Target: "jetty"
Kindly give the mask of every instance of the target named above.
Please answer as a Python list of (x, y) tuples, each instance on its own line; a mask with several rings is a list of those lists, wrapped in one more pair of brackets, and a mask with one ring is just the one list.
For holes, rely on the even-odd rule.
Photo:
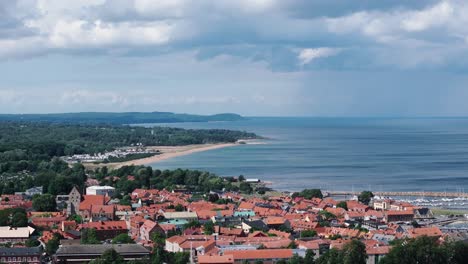
[[(394, 192), (376, 191), (378, 192), (373, 192), (374, 195), (379, 196), (387, 197), (402, 196), (425, 197), (434, 197), (457, 198), (468, 198), (468, 193), (462, 192)], [(359, 195), (360, 193), (361, 192), (345, 191), (323, 191), (329, 196), (348, 196)]]

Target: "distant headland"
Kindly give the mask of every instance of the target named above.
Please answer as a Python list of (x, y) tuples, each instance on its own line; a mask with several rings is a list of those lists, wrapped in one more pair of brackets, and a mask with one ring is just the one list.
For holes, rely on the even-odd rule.
[(61, 113), (39, 114), (0, 114), (0, 121), (14, 121), (37, 122), (66, 123), (96, 123), (119, 124), (132, 124), (155, 123), (168, 123), (191, 122), (233, 121), (245, 120), (245, 118), (240, 115), (232, 113), (225, 113), (210, 115), (198, 115), (181, 113), (163, 112), (79, 112), (75, 113)]

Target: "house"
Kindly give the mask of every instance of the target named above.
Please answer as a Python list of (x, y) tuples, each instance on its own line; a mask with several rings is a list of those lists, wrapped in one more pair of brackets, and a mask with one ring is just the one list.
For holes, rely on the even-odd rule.
[(432, 212), (429, 208), (418, 208), (414, 210), (414, 218), (417, 219), (433, 219), (434, 217), (433, 213)]
[(35, 230), (34, 228), (27, 226), (29, 227), (16, 227), (4, 226), (0, 226), (0, 243), (5, 243), (9, 242), (12, 243), (25, 242)]
[(232, 255), (236, 264), (247, 263), (263, 262), (264, 264), (271, 263), (275, 263), (281, 260), (288, 260), (293, 257), (293, 249), (264, 249), (262, 250), (240, 250), (224, 251), (223, 255)]
[(96, 244), (94, 245), (63, 245), (56, 251), (54, 262), (57, 263), (87, 263), (101, 256), (106, 250), (113, 249), (121, 256), (127, 261), (149, 258), (150, 254), (149, 250), (142, 246), (137, 244), (119, 244), (115, 245), (109, 244)]
[(242, 223), (242, 229), (243, 229), (245, 233), (250, 233), (250, 230), (257, 230), (266, 231), (269, 229), (267, 225), (261, 220), (255, 220), (251, 221), (245, 220)]
[(216, 243), (213, 237), (209, 236), (201, 235), (194, 235), (192, 236), (174, 236), (166, 239), (165, 249), (166, 251), (175, 253), (180, 252), (190, 252), (191, 249), (196, 255), (203, 255), (208, 252), (214, 250)]
[(4, 247), (0, 247), (0, 263), (21, 263), (36, 264), (40, 264), (41, 260), (42, 248), (40, 247), (16, 247), (10, 248)]
[(83, 197), (83, 201), (80, 202), (79, 207), (79, 212), (80, 216), (87, 220), (91, 218), (92, 213), (91, 213), (93, 205), (94, 206), (99, 206), (106, 205), (107, 203), (110, 199), (107, 197), (100, 195), (84, 195)]
[(43, 191), (43, 187), (41, 186), (37, 187), (33, 187), (29, 189), (26, 190), (25, 193), (28, 197), (31, 197), (37, 194), (38, 195), (42, 195)]
[(190, 222), (190, 221), (194, 221), (198, 219), (197, 213), (195, 212), (164, 212), (163, 215), (166, 220), (177, 220), (179, 221), (184, 220)]
[(406, 236), (407, 236), (410, 238), (417, 238), (421, 236), (437, 237), (438, 238), (442, 236), (443, 235), (442, 231), (439, 228), (435, 226), (431, 226), (431, 227), (412, 228), (407, 230), (406, 232)]
[(101, 220), (114, 220), (115, 218), (115, 212), (116, 206), (114, 205), (92, 205), (91, 208), (91, 217), (94, 221), (94, 219)]
[(303, 241), (299, 240), (298, 243), (298, 249), (308, 250), (312, 250), (315, 254), (314, 257), (317, 258), (329, 251), (330, 247), (330, 240), (320, 239), (316, 239), (318, 240)]
[(113, 196), (115, 192), (115, 188), (110, 186), (91, 186), (87, 188), (86, 189), (86, 194), (89, 195), (98, 195), (109, 196)]
[(64, 216), (55, 216), (51, 217), (33, 217), (31, 220), (32, 224), (37, 227), (50, 228), (56, 227), (60, 226), (61, 222), (66, 220), (66, 217)]
[(409, 222), (413, 220), (414, 216), (414, 212), (411, 210), (404, 211), (406, 210), (400, 211), (390, 210), (384, 212), (384, 219), (387, 223), (394, 222)]
[(387, 254), (388, 254), (391, 248), (390, 246), (381, 246), (377, 245), (377, 246), (370, 247), (366, 247), (367, 258), (366, 263), (367, 264), (378, 264), (381, 259)]
[(79, 229), (93, 228), (96, 232), (96, 235), (100, 241), (101, 240), (112, 239), (118, 235), (128, 233), (127, 225), (125, 221), (101, 221), (97, 222), (91, 222), (80, 225)]
[(155, 222), (150, 220), (146, 220), (140, 228), (140, 236), (139, 234), (140, 239), (147, 241), (151, 241), (153, 234), (158, 233), (162, 235), (165, 235), (165, 231), (159, 224)]
[(384, 211), (389, 209), (390, 208), (391, 200), (387, 199), (383, 199), (385, 200), (374, 200), (373, 203), (373, 207), (375, 210), (379, 210)]
[(348, 201), (346, 202), (348, 210), (348, 211), (359, 212), (363, 213), (367, 211), (369, 208), (368, 206), (360, 203), (356, 201)]
[(215, 226), (215, 233), (216, 233), (220, 235), (231, 236), (242, 237), (246, 236), (244, 230), (241, 228), (235, 228), (225, 227)]
[(279, 217), (273, 216), (272, 217), (268, 217), (264, 219), (265, 224), (270, 228), (279, 228), (282, 226), (290, 227), (290, 224), (288, 220), (283, 217)]

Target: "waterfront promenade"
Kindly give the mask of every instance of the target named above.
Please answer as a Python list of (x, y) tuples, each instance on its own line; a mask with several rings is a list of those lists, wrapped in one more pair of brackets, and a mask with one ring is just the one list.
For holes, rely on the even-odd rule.
[[(435, 197), (458, 198), (468, 198), (468, 193), (460, 192), (373, 192), (374, 195), (379, 196), (387, 197), (402, 196), (406, 196), (427, 197)], [(345, 196), (350, 195), (359, 195), (360, 193), (361, 192), (343, 191), (323, 191), (329, 196), (337, 196), (341, 195)]]

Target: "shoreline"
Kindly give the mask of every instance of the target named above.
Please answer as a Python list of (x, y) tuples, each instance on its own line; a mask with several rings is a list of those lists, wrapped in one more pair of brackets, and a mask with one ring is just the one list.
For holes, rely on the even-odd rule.
[(124, 166), (137, 165), (147, 165), (152, 163), (156, 163), (177, 157), (184, 156), (200, 152), (243, 145), (247, 143), (221, 143), (203, 144), (180, 146), (153, 146), (148, 148), (159, 150), (162, 154), (155, 155), (150, 157), (122, 162), (106, 163), (100, 163), (96, 164), (92, 163), (83, 163), (84, 166), (88, 168), (95, 168), (107, 166), (109, 168), (116, 169)]

